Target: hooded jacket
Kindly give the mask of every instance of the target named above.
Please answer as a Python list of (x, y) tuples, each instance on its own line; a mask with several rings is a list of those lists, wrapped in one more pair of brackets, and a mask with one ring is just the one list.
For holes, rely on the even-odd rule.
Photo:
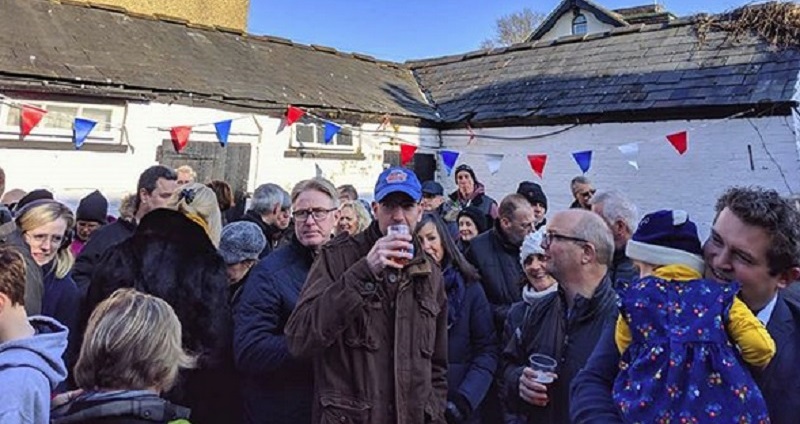
[(164, 398), (192, 409), (192, 423), (240, 422), (235, 416), (238, 412), (238, 403), (231, 350), (232, 332), (226, 265), (203, 229), (181, 213), (165, 209), (159, 209), (146, 214), (132, 236), (108, 250), (96, 266), (81, 319), (84, 326), (95, 306), (119, 288), (129, 287), (161, 298), (172, 306), (182, 326), (183, 349), (199, 355), (198, 369), (182, 371), (177, 385)]
[(9, 341), (0, 345), (0, 419), (1, 423), (44, 424), (49, 423), (50, 395), (56, 386), (66, 378), (67, 372), (62, 356), (67, 346), (68, 329), (51, 318), (37, 316), (28, 319), (37, 333), (31, 337)]
[(72, 401), (53, 410), (51, 424), (164, 424), (189, 419), (190, 409), (172, 404), (152, 392), (143, 390), (119, 390), (107, 392), (88, 392), (80, 395)]

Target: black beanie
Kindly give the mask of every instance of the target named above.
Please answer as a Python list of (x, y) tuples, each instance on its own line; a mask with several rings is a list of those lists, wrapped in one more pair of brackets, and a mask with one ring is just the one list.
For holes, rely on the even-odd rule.
[(32, 191), (28, 193), (18, 201), (14, 208), (15, 214), (24, 208), (24, 207), (32, 202), (39, 200), (53, 200), (54, 198), (53, 194), (49, 191), (44, 189), (38, 189)]
[(457, 177), (460, 172), (464, 171), (468, 172), (471, 176), (473, 181), (477, 186), (478, 182), (478, 181), (475, 174), (473, 169), (468, 165), (466, 164), (462, 164), (457, 167), (454, 174), (456, 182), (457, 182)]
[(95, 190), (81, 200), (76, 212), (76, 220), (83, 221), (91, 221), (103, 224), (107, 222), (108, 206), (108, 202), (104, 196), (99, 191)]
[(540, 185), (534, 182), (528, 181), (524, 181), (519, 184), (517, 191), (517, 194), (524, 196), (531, 204), (538, 203), (542, 204), (545, 210), (547, 210), (548, 206), (547, 198)]
[(472, 206), (468, 206), (460, 211), (458, 214), (458, 220), (463, 216), (469, 217), (475, 224), (477, 228), (479, 233), (483, 233), (489, 229), (489, 224), (486, 217), (483, 212), (479, 209)]

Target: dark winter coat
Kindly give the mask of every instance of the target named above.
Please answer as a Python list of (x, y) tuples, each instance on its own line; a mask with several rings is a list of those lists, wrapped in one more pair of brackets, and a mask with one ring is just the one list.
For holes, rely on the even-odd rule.
[[(482, 287), (478, 282), (467, 282), (465, 286), (465, 291), (455, 321), (449, 324), (448, 333), (448, 399), (459, 405), (454, 399), (461, 396), (468, 403), (471, 413), (468, 423), (481, 423), (481, 405), (492, 383), (498, 364), (498, 345), (491, 310)], [(453, 314), (454, 303), (449, 301), (447, 306)], [(447, 292), (449, 297), (454, 294), (451, 290)], [(449, 273), (445, 270), (445, 279)]]
[(266, 257), (274, 251), (274, 240), (277, 234), (283, 233), (281, 229), (274, 225), (268, 224), (264, 222), (259, 214), (251, 210), (245, 213), (240, 220), (255, 223), (261, 230), (267, 241), (266, 245), (259, 256), (259, 260)]
[[(796, 296), (783, 291), (779, 293), (775, 307), (766, 327), (775, 342), (777, 350), (776, 355), (764, 370), (751, 369), (754, 378), (766, 402), (771, 422), (775, 424), (796, 424), (798, 420), (797, 412), (800, 408), (800, 369), (797, 365), (800, 361), (800, 305)], [(604, 331), (595, 351), (586, 366), (575, 379), (571, 392), (571, 415), (574, 423), (585, 424), (611, 424), (622, 423), (612, 396), (612, 386), (617, 375), (620, 356), (614, 340), (614, 325), (609, 325)]]
[(25, 302), (25, 309), (28, 316), (39, 315), (42, 313), (42, 301), (44, 290), (42, 276), (40, 268), (31, 255), (29, 245), (24, 241), (13, 220), (8, 220), (9, 216), (7, 214), (4, 222), (0, 222), (0, 246), (6, 245), (14, 247), (23, 255), (26, 266), (26, 280), (24, 300)]
[(113, 392), (90, 392), (79, 395), (76, 399), (51, 411), (51, 424), (167, 424), (178, 419), (188, 419), (190, 415), (189, 409), (175, 405), (161, 398), (156, 394), (144, 391), (115, 391)]
[(634, 264), (632, 260), (626, 256), (624, 248), (615, 250), (612, 266), (609, 269), (610, 279), (615, 289), (623, 283), (629, 283), (640, 276), (639, 269)]
[(77, 286), (69, 273), (63, 278), (56, 278), (52, 262), (41, 267), (44, 289), (41, 314), (55, 319), (69, 329), (68, 345), (63, 357), (67, 366), (70, 371), (76, 362), (80, 349), (81, 338), (80, 333), (81, 297)]
[(520, 248), (509, 243), (500, 229), (496, 225), (493, 229), (479, 235), (472, 240), (465, 256), (480, 271), (482, 284), (492, 309), (496, 332), (501, 335), (510, 305), (521, 300), (522, 287), (519, 283), (523, 275), (523, 270), (519, 260)]
[[(477, 208), (486, 216), (486, 222), (491, 223), (497, 218), (497, 202), (491, 197), (485, 194), (485, 187), (481, 184), (476, 182), (475, 189), (469, 199), (462, 198), (459, 191), (457, 190), (448, 195), (450, 202), (447, 207), (448, 211), (447, 216), (456, 216), (459, 211), (464, 208), (470, 206)], [(453, 219), (447, 219), (449, 222)]]
[[(569, 422), (569, 392), (570, 382), (584, 365), (595, 347), (604, 327), (615, 322), (617, 315), (616, 296), (607, 275), (597, 288), (591, 300), (579, 297), (575, 301), (572, 311), (568, 314), (565, 290), (559, 287), (557, 291), (543, 297), (531, 305), (527, 310), (524, 320), (502, 353), (505, 403), (511, 411), (527, 416), (527, 423), (561, 424)], [(519, 381), (523, 368), (529, 366), (529, 356), (534, 353), (542, 353), (558, 360), (557, 374), (558, 378), (548, 386), (549, 403), (544, 407), (531, 406), (519, 398)]]
[(281, 424), (310, 423), (313, 395), (313, 368), (310, 360), (293, 358), (289, 353), (284, 332), (285, 325), (294, 308), (313, 261), (313, 252), (293, 238), (292, 243), (275, 251), (253, 268), (234, 307), (234, 354), (236, 366), (242, 377), (245, 423), (262, 423)]
[(87, 292), (92, 278), (92, 274), (102, 255), (111, 247), (126, 240), (133, 235), (136, 229), (136, 223), (120, 219), (112, 223), (101, 227), (94, 232), (77, 257), (72, 272), (72, 276), (80, 290), (82, 298), (85, 298)]
[(376, 220), (366, 230), (353, 236), (343, 234), (324, 246), (312, 268), (297, 305), (286, 326), (286, 332), (289, 351), (297, 357), (311, 357), (314, 363), (314, 390), (313, 423), (395, 424), (444, 423), (447, 389), (447, 302), (441, 272), (427, 257), (419, 254), (400, 271), (385, 271), (381, 278), (376, 278), (367, 265), (366, 255), (382, 235)]
[(184, 350), (200, 355), (198, 369), (182, 372), (177, 386), (165, 396), (170, 401), (191, 408), (193, 424), (228, 422), (237, 422), (239, 400), (235, 382), (231, 348), (232, 332), (231, 312), (229, 308), (226, 265), (203, 229), (180, 213), (164, 208), (149, 213), (143, 218), (132, 237), (108, 250), (97, 265), (89, 288), (84, 316), (84, 323), (93, 307), (120, 287), (129, 287), (162, 298), (172, 306), (182, 325)]

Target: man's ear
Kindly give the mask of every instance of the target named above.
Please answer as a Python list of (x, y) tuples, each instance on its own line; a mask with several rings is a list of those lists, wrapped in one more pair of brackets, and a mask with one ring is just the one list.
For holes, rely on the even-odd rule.
[(779, 278), (778, 287), (782, 289), (786, 288), (791, 284), (797, 282), (800, 278), (800, 267), (792, 267), (780, 273)]

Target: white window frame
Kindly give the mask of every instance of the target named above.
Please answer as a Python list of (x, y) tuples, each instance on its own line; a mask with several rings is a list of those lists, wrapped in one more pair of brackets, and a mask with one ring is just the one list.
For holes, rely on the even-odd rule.
[[(586, 35), (588, 32), (588, 20), (583, 13), (577, 13), (572, 20), (572, 35)], [(583, 30), (582, 32), (577, 32), (575, 27), (580, 26), (578, 25), (582, 26)], [(578, 23), (578, 19), (582, 19), (582, 22)]]
[(25, 139), (30, 141), (61, 142), (72, 143), (72, 135), (71, 121), (78, 117), (83, 117), (82, 114), (85, 109), (97, 109), (111, 112), (109, 125), (99, 122), (85, 140), (86, 143), (117, 144), (122, 144), (122, 121), (124, 117), (125, 107), (121, 105), (95, 104), (42, 100), (8, 99), (17, 104), (17, 108), (6, 104), (0, 104), (0, 138), (7, 139), (18, 139), (20, 135), (20, 126), (8, 125), (9, 115), (14, 108), (20, 111), (23, 104), (41, 108), (46, 110), (50, 107), (62, 107), (77, 108), (78, 113), (74, 116), (58, 116), (62, 119), (70, 121), (70, 128), (48, 128), (44, 126), (48, 116), (44, 116), (42, 120)]
[[(310, 122), (302, 122), (302, 120), (292, 124), (291, 142), (290, 146), (296, 149), (322, 151), (347, 152), (356, 152), (358, 147), (357, 143), (356, 132), (353, 127), (347, 125), (343, 125), (341, 131), (349, 131), (352, 145), (338, 145), (340, 132), (334, 136), (329, 144), (325, 144), (324, 140), (318, 138), (324, 135), (324, 123)], [(301, 126), (309, 126), (314, 128), (314, 142), (302, 142), (297, 139), (298, 128)]]

